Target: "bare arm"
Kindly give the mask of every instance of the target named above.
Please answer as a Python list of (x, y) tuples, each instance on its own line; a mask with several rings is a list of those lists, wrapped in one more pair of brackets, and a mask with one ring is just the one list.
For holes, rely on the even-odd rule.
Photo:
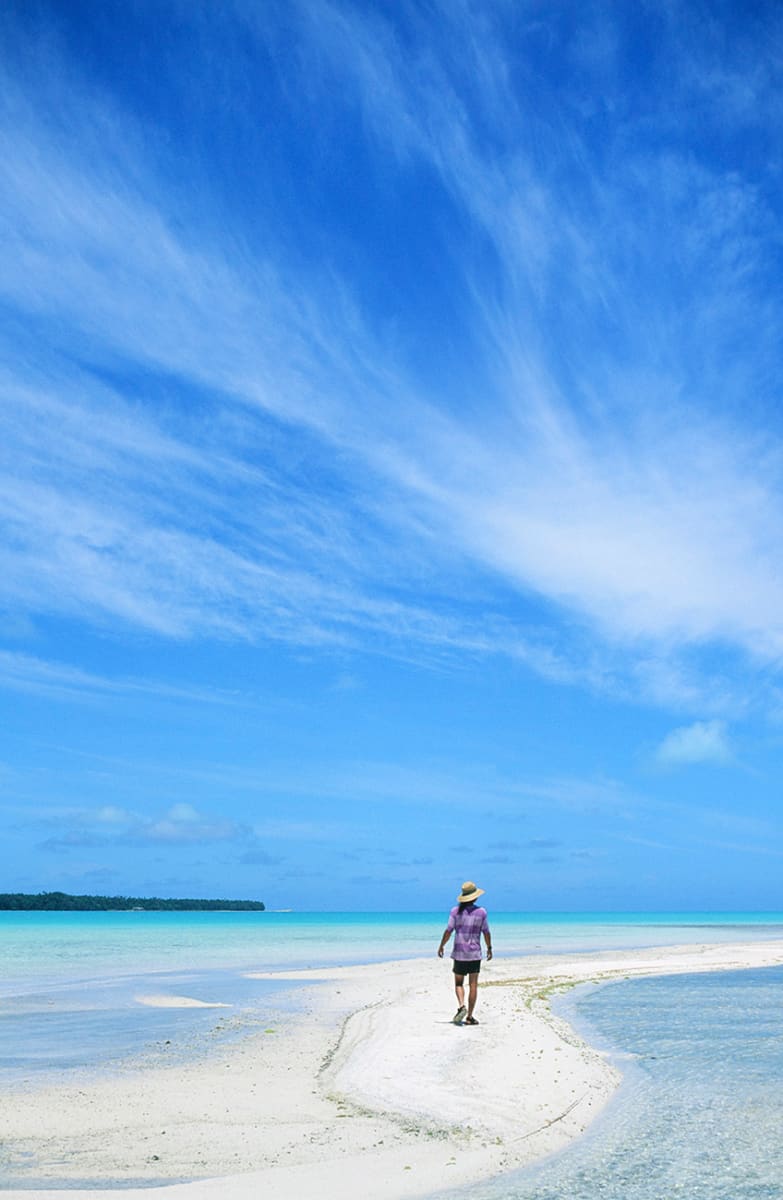
[(485, 929), (483, 932), (487, 953), (487, 961), (492, 960), (493, 954), (490, 929)]
[(451, 936), (452, 930), (448, 928), (446, 928), (443, 933), (440, 944), (438, 948), (437, 954), (439, 958), (442, 958), (444, 953), (444, 949)]

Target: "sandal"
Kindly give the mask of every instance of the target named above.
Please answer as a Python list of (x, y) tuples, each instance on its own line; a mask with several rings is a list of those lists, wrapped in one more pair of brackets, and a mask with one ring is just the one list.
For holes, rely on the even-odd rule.
[(458, 1025), (462, 1024), (466, 1016), (467, 1010), (465, 1006), (460, 1006), (455, 1015), (453, 1019), (453, 1023)]
[(470, 1025), (477, 1025), (479, 1024), (478, 1020), (471, 1016), (466, 1018), (463, 1024)]

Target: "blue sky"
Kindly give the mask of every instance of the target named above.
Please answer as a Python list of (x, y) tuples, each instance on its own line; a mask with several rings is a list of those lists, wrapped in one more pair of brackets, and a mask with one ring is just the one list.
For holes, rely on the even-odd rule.
[(777, 5), (333, 2), (19, 3), (0, 13), (1, 461), (0, 485), (0, 775), (4, 889), (263, 898), (272, 908), (440, 909), (467, 877), (478, 880), (495, 908), (509, 910), (780, 909), (783, 619), (782, 250), (779, 54), (783, 15)]

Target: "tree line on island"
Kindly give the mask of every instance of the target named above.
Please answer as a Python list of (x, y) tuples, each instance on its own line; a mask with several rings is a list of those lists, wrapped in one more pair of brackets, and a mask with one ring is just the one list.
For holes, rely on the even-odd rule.
[(91, 895), (71, 895), (56, 891), (33, 894), (9, 893), (0, 895), (0, 910), (33, 911), (212, 911), (220, 910), (239, 911), (265, 911), (265, 905), (262, 901), (246, 900), (162, 898), (155, 897), (149, 898)]

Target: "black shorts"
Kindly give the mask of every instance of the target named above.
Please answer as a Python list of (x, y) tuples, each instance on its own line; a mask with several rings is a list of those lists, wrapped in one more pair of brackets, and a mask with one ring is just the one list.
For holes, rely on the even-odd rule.
[(455, 959), (453, 962), (453, 971), (455, 975), (463, 976), (479, 973), (481, 965), (481, 960), (465, 961)]

